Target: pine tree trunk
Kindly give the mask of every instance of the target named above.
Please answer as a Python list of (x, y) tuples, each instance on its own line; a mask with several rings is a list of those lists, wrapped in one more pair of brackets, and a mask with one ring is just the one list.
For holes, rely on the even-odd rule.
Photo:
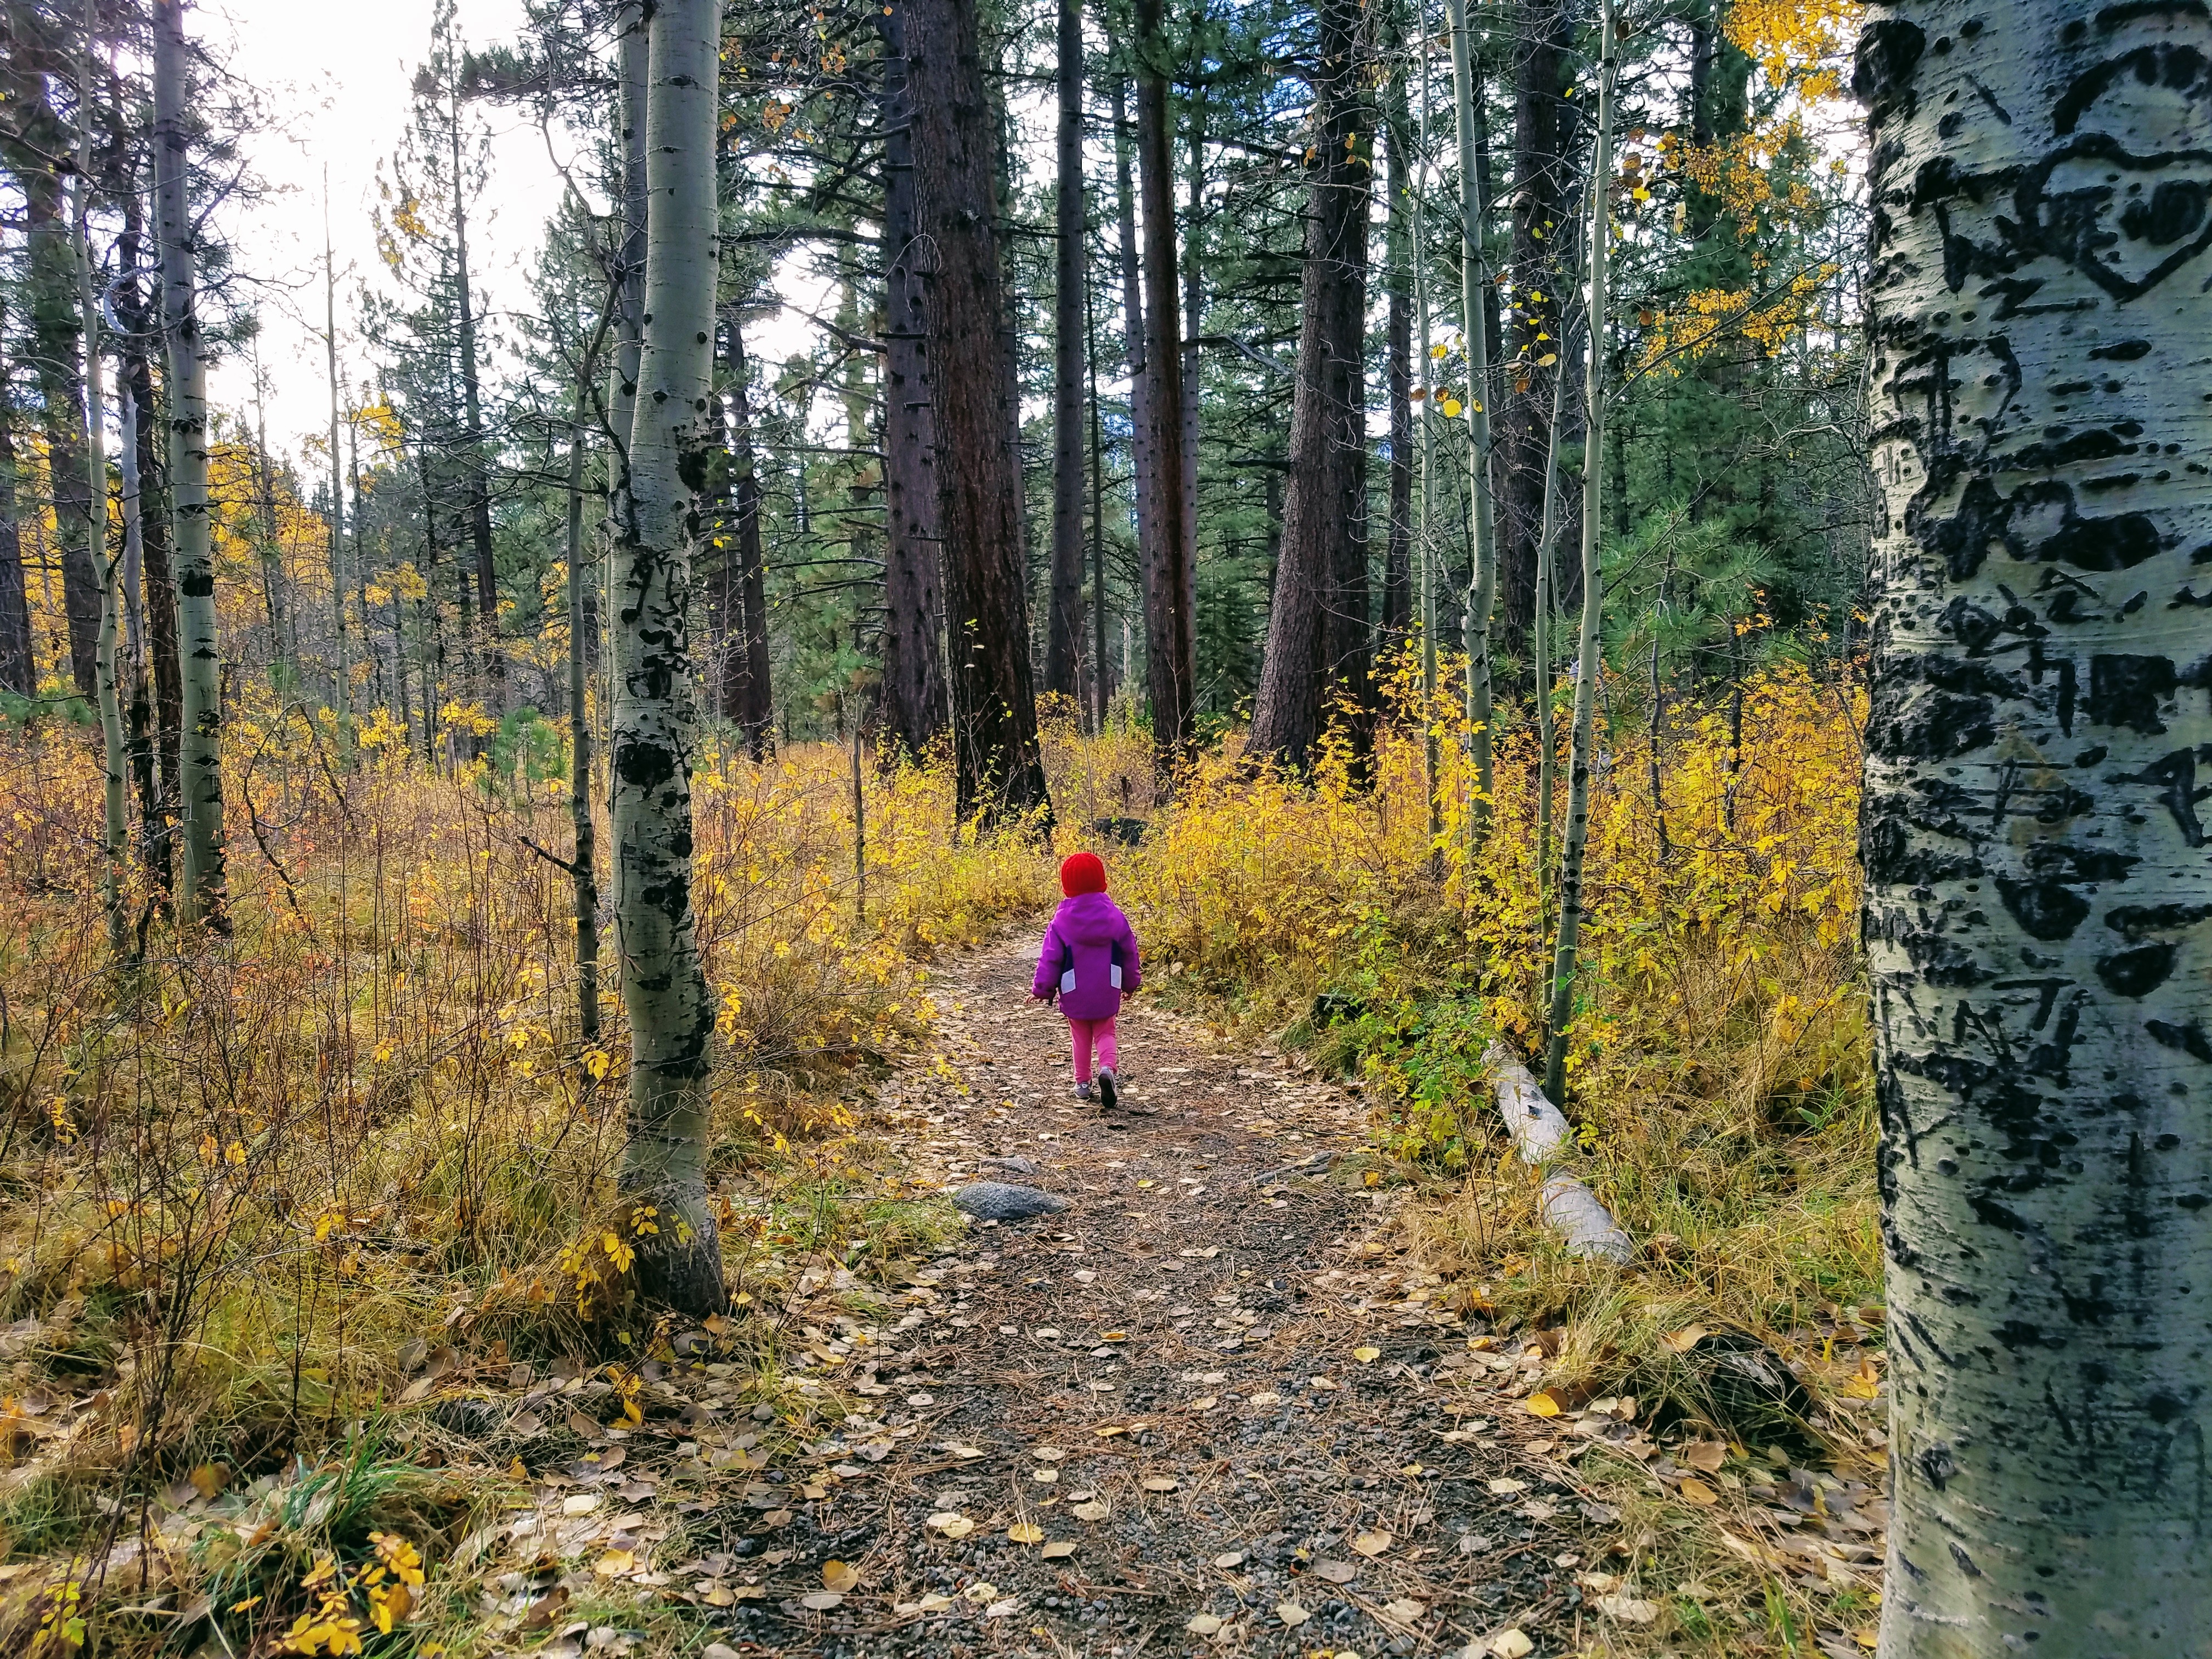
[[(1199, 490), (1201, 397), (1201, 348), (1199, 343), (1204, 323), (1204, 246), (1203, 228), (1206, 105), (1206, 88), (1202, 82), (1192, 88), (1188, 112), (1188, 202), (1182, 260), (1183, 338), (1180, 364), (1183, 509), (1191, 552), (1186, 568), (1183, 601), (1194, 622), (1196, 601), (1195, 574)], [(1202, 14), (1194, 12), (1194, 27)]]
[(331, 609), (334, 634), (333, 707), (341, 734), (346, 731), (350, 719), (352, 664), (347, 623), (343, 547), (344, 495), (340, 468), (340, 391), (335, 334), (335, 264), (325, 222), (325, 338), (328, 404), (330, 514), (326, 524), (327, 560), (331, 584)]
[(1246, 752), (1299, 771), (1311, 765), (1335, 696), (1364, 708), (1368, 694), (1364, 516), (1364, 316), (1372, 122), (1363, 85), (1368, 57), (1364, 11), (1355, 0), (1322, 0), (1313, 91), (1316, 101), (1301, 289), (1301, 330), (1290, 428), (1288, 489), (1260, 683)]
[(40, 383), (49, 491), (53, 510), (72, 682), (79, 696), (97, 696), (100, 587), (93, 566), (85, 453), (82, 330), (73, 240), (58, 176), (51, 167), (25, 167), (17, 171), (26, 204), (26, 292), (32, 329), (31, 349)]
[[(1387, 156), (1385, 176), (1388, 191), (1385, 285), (1388, 298), (1386, 331), (1389, 445), (1387, 538), (1380, 620), (1382, 649), (1394, 659), (1407, 643), (1412, 618), (1413, 376), (1413, 301), (1409, 272), (1408, 223), (1412, 203), (1403, 71), (1394, 70), (1387, 94), (1389, 101), (1382, 133)], [(1403, 42), (1393, 41), (1393, 60)]]
[(1156, 762), (1164, 775), (1189, 758), (1195, 733), (1195, 619), (1188, 595), (1194, 591), (1194, 526), (1188, 516), (1184, 480), (1183, 392), (1173, 184), (1173, 133), (1169, 106), (1168, 51), (1161, 0), (1137, 0), (1139, 70), (1136, 80), (1137, 174), (1142, 211), (1140, 260), (1144, 281), (1145, 411), (1151, 465), (1149, 535), (1142, 515), (1147, 693), (1152, 712)]
[(481, 407), (480, 372), (467, 234), (467, 194), (460, 143), (459, 94), (457, 84), (450, 88), (447, 127), (452, 182), (458, 322), (458, 355), (462, 382), (464, 454), (470, 540), (473, 553), (486, 695), (495, 712), (505, 711), (505, 662), (500, 642), (500, 614), (490, 514), (489, 465)]
[[(170, 514), (164, 510), (165, 481), (155, 385), (147, 342), (155, 338), (156, 324), (138, 277), (144, 247), (143, 202), (135, 178), (126, 178), (118, 193), (125, 222), (118, 252), (128, 275), (114, 289), (114, 307), (124, 331), (118, 371), (137, 410), (135, 447), (140, 487), (141, 581), (153, 694), (154, 741), (159, 771), (158, 798), (146, 808), (149, 829), (159, 830), (149, 850), (157, 881), (166, 893), (172, 871), (167, 817), (175, 810), (181, 718), (181, 682), (178, 648), (176, 596), (170, 545)], [(272, 647), (282, 653), (281, 635)]]
[[(585, 572), (583, 511), (592, 377), (620, 298), (618, 276), (594, 331), (577, 364), (569, 424), (566, 514), (566, 604), (568, 634), (567, 660), (570, 749), (570, 805), (573, 842), (570, 866), (574, 921), (580, 1041), (587, 1047), (597, 1047), (600, 1038), (599, 902), (594, 823), (591, 805), (592, 736), (587, 692), (589, 658), (584, 600), (590, 584)], [(404, 666), (399, 647), (395, 599), (394, 651), (403, 723), (407, 711)]]
[[(1516, 658), (1528, 650), (1534, 607), (1534, 583), (1553, 385), (1569, 369), (1559, 343), (1564, 334), (1561, 294), (1571, 278), (1560, 267), (1560, 251), (1571, 242), (1570, 204), (1572, 103), (1565, 98), (1565, 48), (1571, 40), (1577, 7), (1568, 0), (1522, 0), (1515, 32), (1512, 227), (1509, 276), (1516, 313), (1504, 345), (1506, 357), (1518, 366), (1501, 397), (1498, 422), (1498, 550), (1499, 598), (1496, 647), (1499, 654)], [(1555, 364), (1539, 368), (1538, 360), (1549, 353), (1559, 356)]]
[(761, 491), (752, 446), (747, 365), (739, 318), (733, 311), (727, 321), (727, 393), (730, 407), (733, 565), (726, 553), (723, 572), (731, 637), (723, 642), (720, 714), (743, 732), (749, 757), (759, 763), (772, 752), (774, 737), (763, 553), (760, 522)]
[(1141, 574), (1157, 536), (1151, 520), (1156, 495), (1146, 370), (1146, 333), (1141, 263), (1137, 238), (1131, 137), (1126, 82), (1117, 76), (1111, 86), (1115, 143), (1117, 240), (1121, 276), (1125, 361), (1129, 380), (1128, 402), (1132, 489), (1137, 528), (1141, 586), (1149, 592), (1151, 580)]
[(1019, 459), (1005, 438), (1015, 387), (998, 246), (995, 161), (998, 131), (984, 88), (974, 0), (917, 0), (905, 9), (920, 239), (934, 252), (933, 267), (924, 267), (926, 334), (931, 367), (939, 509), (951, 632), (957, 811), (992, 823), (1026, 820), (1048, 829), (1051, 811), (1038, 740), (1030, 659), (1027, 586), (1021, 553)]
[(880, 647), (884, 726), (892, 753), (919, 758), (947, 728), (949, 697), (944, 660), (944, 560), (939, 537), (934, 416), (917, 230), (912, 99), (906, 63), (907, 9), (896, 5), (881, 9), (875, 21), (885, 46), (880, 118), (885, 144), (883, 238), (885, 303), (884, 444), (886, 490), (885, 617)]
[(0, 689), (26, 698), (34, 695), (37, 688), (33, 638), (21, 544), (18, 463), (15, 446), (15, 408), (5, 382), (5, 368), (0, 368)]
[(693, 483), (703, 476), (714, 441), (708, 400), (717, 264), (714, 149), (720, 37), (720, 0), (659, 0), (651, 13), (646, 82), (647, 247), (635, 422), (629, 446), (628, 520), (620, 526), (613, 604), (616, 683), (611, 760), (617, 946), (633, 1042), (628, 1139), (618, 1175), (636, 1249), (636, 1285), (646, 1299), (698, 1317), (726, 1304), (716, 1224), (704, 1184), (714, 1010), (700, 961), (692, 905), (692, 671), (687, 633), (694, 553), (700, 530)]
[(1072, 699), (1077, 696), (1083, 648), (1083, 454), (1084, 187), (1081, 140), (1082, 46), (1080, 0), (1059, 0), (1057, 51), (1057, 196), (1055, 228), (1054, 514), (1043, 690)]
[(181, 683), (179, 781), (182, 855), (179, 913), (185, 924), (227, 927), (224, 817), (221, 760), (222, 717), (208, 478), (210, 436), (206, 386), (208, 352), (197, 312), (195, 227), (187, 195), (189, 70), (180, 0), (155, 0), (154, 86), (157, 232), (162, 269), (162, 313), (167, 354), (168, 449)]
[(1492, 296), (1486, 261), (1482, 185), (1483, 146), (1479, 143), (1473, 48), (1465, 0), (1448, 0), (1460, 168), (1463, 332), (1470, 378), (1466, 408), (1469, 429), (1472, 576), (1463, 635), (1468, 659), (1466, 709), (1476, 795), (1469, 813), (1470, 829), (1480, 835), (1487, 824), (1492, 783), (1492, 627), (1498, 592), (1491, 435), (1488, 305)]
[(1875, 671), (1862, 823), (1888, 1289), (1893, 1516), (1879, 1652), (1887, 1659), (1977, 1659), (2027, 1652), (2142, 1659), (2212, 1650), (2212, 1534), (2205, 1517), (2212, 1167), (2212, 1026), (2205, 998), (2212, 913), (2203, 823), (2212, 634), (2199, 594), (2212, 516), (2193, 464), (2211, 425), (2201, 362), (2211, 322), (2204, 131), (2212, 29), (2201, 9), (2030, 0), (2000, 8), (1923, 0), (1869, 8), (1854, 87), (1870, 110), (1871, 465), (1882, 492), (1875, 548)]
[(1556, 1103), (1565, 1105), (1567, 1031), (1572, 1011), (1583, 901), (1583, 878), (1597, 684), (1601, 670), (1602, 597), (1600, 551), (1603, 506), (1604, 363), (1611, 225), (1609, 194), (1618, 50), (1616, 0), (1601, 0), (1602, 11), (1598, 64), (1598, 113), (1589, 191), (1588, 350), (1585, 386), (1588, 422), (1583, 480), (1581, 565), (1583, 590), (1560, 883), (1560, 915), (1553, 963), (1546, 1095)]
[[(73, 191), (81, 326), (84, 350), (86, 489), (89, 511), (88, 549), (99, 586), (100, 615), (96, 655), (96, 702), (103, 741), (103, 854), (102, 895), (110, 955), (120, 964), (131, 955), (130, 933), (123, 908), (128, 843), (128, 770), (119, 672), (121, 620), (120, 560), (109, 556), (106, 470), (103, 442), (104, 394), (100, 329), (100, 320), (89, 214), (92, 136), (89, 103), (80, 103), (77, 113), (76, 170)], [(94, 17), (88, 0), (78, 65), (80, 87), (88, 85)]]

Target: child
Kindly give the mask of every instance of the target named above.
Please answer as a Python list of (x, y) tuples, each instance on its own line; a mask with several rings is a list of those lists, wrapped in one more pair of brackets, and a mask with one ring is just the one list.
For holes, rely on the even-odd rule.
[(1116, 1106), (1118, 1088), (1115, 1021), (1124, 994), (1139, 990), (1142, 981), (1139, 948), (1127, 916), (1106, 894), (1106, 874), (1101, 860), (1093, 853), (1078, 852), (1062, 861), (1060, 875), (1064, 895), (1043, 940), (1031, 997), (1050, 1002), (1056, 994), (1070, 1030), (1076, 1097), (1092, 1099), (1092, 1050), (1096, 1045), (1097, 1096), (1109, 1109)]

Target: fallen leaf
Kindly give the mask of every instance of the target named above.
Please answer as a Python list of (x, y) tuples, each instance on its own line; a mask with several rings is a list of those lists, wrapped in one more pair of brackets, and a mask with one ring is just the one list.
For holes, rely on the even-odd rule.
[(231, 1471), (227, 1464), (202, 1464), (193, 1468), (190, 1476), (191, 1483), (203, 1498), (212, 1499), (228, 1485)]
[(1317, 1390), (1335, 1390), (1340, 1386), (1327, 1376), (1314, 1376), (1308, 1379), (1309, 1386)]
[(1099, 1340), (1103, 1342), (1111, 1343), (1126, 1341), (1127, 1338), (1126, 1333), (1118, 1330), (1103, 1333)]
[(825, 1589), (841, 1593), (851, 1591), (860, 1583), (860, 1573), (854, 1566), (840, 1560), (831, 1559), (823, 1563), (822, 1575)]
[(1352, 1540), (1350, 1547), (1356, 1553), (1363, 1556), (1372, 1558), (1379, 1556), (1388, 1550), (1394, 1541), (1394, 1534), (1386, 1529), (1360, 1533)]
[(1310, 1618), (1309, 1611), (1295, 1601), (1285, 1600), (1277, 1605), (1274, 1610), (1278, 1617), (1285, 1626), (1294, 1627), (1302, 1625)]
[(1627, 1623), (1647, 1626), (1656, 1620), (1659, 1611), (1657, 1603), (1626, 1595), (1608, 1595), (1597, 1597), (1596, 1605), (1601, 1613)]
[(762, 1517), (763, 1525), (771, 1528), (779, 1528), (789, 1524), (793, 1516), (791, 1510), (780, 1508), (765, 1513)]
[(592, 1493), (571, 1494), (562, 1501), (562, 1511), (564, 1516), (574, 1516), (590, 1514), (602, 1506), (604, 1500), (600, 1495)]
[(1093, 1501), (1074, 1504), (1070, 1512), (1079, 1518), (1086, 1521), (1095, 1522), (1105, 1519), (1110, 1512), (1110, 1507), (1103, 1502)]
[(635, 1553), (628, 1550), (611, 1549), (601, 1555), (594, 1563), (594, 1571), (600, 1577), (615, 1577), (635, 1571), (637, 1564)]
[(1057, 1468), (1046, 1467), (1032, 1470), (1031, 1474), (1034, 1480), (1048, 1483), (1056, 1482), (1059, 1474)]
[(1036, 1544), (1042, 1541), (1044, 1534), (1041, 1528), (1030, 1522), (1019, 1522), (1006, 1528), (1006, 1534), (1011, 1540), (1022, 1544)]
[(1353, 1349), (1352, 1357), (1363, 1364), (1371, 1363), (1380, 1358), (1381, 1352), (1379, 1348), (1370, 1346), (1364, 1346)]
[(1534, 1644), (1523, 1632), (1516, 1626), (1491, 1638), (1484, 1650), (1493, 1659), (1524, 1659), (1534, 1651)]
[(1676, 1486), (1677, 1494), (1686, 1502), (1698, 1507), (1711, 1506), (1717, 1502), (1717, 1495), (1714, 1489), (1705, 1483), (1692, 1477), (1684, 1477)]
[(979, 1604), (988, 1603), (999, 1598), (999, 1590), (995, 1585), (987, 1581), (977, 1581), (966, 1588), (963, 1594), (968, 1601)]
[(941, 1449), (954, 1457), (965, 1460), (979, 1459), (986, 1455), (982, 1449), (964, 1443), (945, 1443)]
[(825, 1590), (811, 1594), (800, 1598), (800, 1604), (806, 1608), (818, 1612), (831, 1610), (842, 1605), (844, 1600), (842, 1593)]
[(509, 1427), (518, 1434), (526, 1438), (534, 1438), (544, 1431), (544, 1421), (533, 1413), (523, 1410), (510, 1419)]
[(717, 1607), (728, 1607), (736, 1605), (737, 1597), (725, 1586), (715, 1584), (696, 1593), (698, 1599), (710, 1606)]
[(1176, 1478), (1164, 1476), (1151, 1476), (1144, 1479), (1141, 1484), (1144, 1489), (1150, 1492), (1164, 1493), (1176, 1491), (1179, 1484)]
[(1279, 1393), (1272, 1391), (1264, 1391), (1248, 1395), (1248, 1403), (1254, 1406), (1271, 1406), (1279, 1402), (1281, 1397)]
[(1061, 1540), (1046, 1544), (1040, 1553), (1043, 1559), (1062, 1559), (1074, 1555), (1076, 1547), (1072, 1541)]
[(1218, 1616), (1203, 1613), (1194, 1615), (1186, 1622), (1186, 1632), (1203, 1637), (1210, 1637), (1218, 1632), (1223, 1627), (1224, 1620)]
[(1528, 1490), (1528, 1483), (1509, 1477), (1500, 1477), (1490, 1480), (1487, 1483), (1487, 1489), (1493, 1496), (1513, 1496)]
[(1245, 1559), (1245, 1553), (1239, 1551), (1224, 1552), (1213, 1559), (1212, 1565), (1218, 1569), (1229, 1570), (1242, 1565)]
[(1190, 1408), (1194, 1411), (1204, 1412), (1212, 1409), (1218, 1402), (1217, 1396), (1208, 1395), (1190, 1401)]
[(1127, 1434), (1130, 1431), (1127, 1426), (1109, 1425), (1095, 1429), (1094, 1433), (1097, 1437), (1107, 1438)]
[(975, 1523), (971, 1518), (959, 1513), (948, 1511), (932, 1514), (927, 1518), (926, 1525), (940, 1532), (950, 1538), (960, 1538), (974, 1531)]
[(1524, 1403), (1525, 1408), (1530, 1414), (1545, 1419), (1553, 1418), (1561, 1414), (1564, 1407), (1559, 1398), (1549, 1390), (1541, 1390), (1531, 1395)]
[(1357, 1576), (1358, 1569), (1354, 1563), (1335, 1560), (1323, 1560), (1316, 1565), (1314, 1570), (1316, 1576), (1329, 1583), (1340, 1585), (1350, 1583)]
[(986, 1619), (995, 1619), (1011, 1615), (1018, 1610), (1020, 1604), (1018, 1598), (1009, 1597), (994, 1602), (985, 1608), (983, 1615)]
[(1706, 1473), (1717, 1472), (1723, 1466), (1728, 1453), (1727, 1443), (1718, 1441), (1702, 1441), (1685, 1445), (1674, 1453), (1677, 1461)]
[(1387, 1618), (1402, 1624), (1411, 1624), (1421, 1618), (1427, 1611), (1426, 1606), (1421, 1602), (1406, 1598), (1397, 1598), (1385, 1604), (1382, 1611)]
[(1662, 1345), (1674, 1352), (1686, 1353), (1707, 1334), (1706, 1328), (1694, 1324), (1670, 1333), (1662, 1334), (1659, 1340)]

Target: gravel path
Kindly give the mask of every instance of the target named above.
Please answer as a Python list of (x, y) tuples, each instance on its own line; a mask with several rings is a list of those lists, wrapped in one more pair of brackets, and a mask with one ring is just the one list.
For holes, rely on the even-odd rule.
[(1025, 933), (951, 963), (930, 985), (941, 1014), (938, 1051), (890, 1080), (866, 1133), (890, 1138), (908, 1181), (953, 1188), (976, 1178), (1030, 1183), (1073, 1200), (1059, 1213), (976, 1228), (869, 1322), (848, 1316), (812, 1328), (826, 1384), (865, 1400), (874, 1415), (847, 1419), (787, 1480), (726, 1510), (726, 1548), (690, 1565), (741, 1588), (721, 1640), (735, 1652), (846, 1656), (1013, 1654), (1132, 1659), (1139, 1653), (1370, 1656), (1461, 1651), (1565, 1652), (1580, 1629), (1574, 1569), (1592, 1565), (1572, 1476), (1528, 1444), (1545, 1431), (1505, 1394), (1514, 1360), (1468, 1350), (1479, 1326), (1437, 1304), (1444, 1288), (1401, 1250), (1392, 1188), (1370, 1180), (1361, 1101), (1273, 1052), (1226, 1052), (1200, 1025), (1138, 997), (1119, 1021), (1127, 1087), (1115, 1113), (1070, 1097), (1062, 1020), (1024, 1002), (1034, 944)]

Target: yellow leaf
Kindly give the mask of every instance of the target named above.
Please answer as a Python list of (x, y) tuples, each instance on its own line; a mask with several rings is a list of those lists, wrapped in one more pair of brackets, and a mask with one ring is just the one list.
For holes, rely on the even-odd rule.
[(619, 1577), (635, 1570), (637, 1564), (635, 1553), (628, 1550), (612, 1549), (603, 1553), (594, 1563), (594, 1571), (599, 1576), (609, 1577)]
[(1042, 1541), (1044, 1535), (1042, 1529), (1033, 1523), (1024, 1522), (1008, 1526), (1006, 1534), (1010, 1540), (1022, 1544), (1035, 1544)]
[(824, 1562), (822, 1570), (822, 1577), (825, 1589), (841, 1593), (851, 1591), (860, 1583), (860, 1573), (856, 1568), (841, 1560), (833, 1559)]
[(1353, 1350), (1352, 1357), (1361, 1364), (1370, 1364), (1378, 1358), (1381, 1353), (1379, 1348), (1370, 1346), (1363, 1346)]
[(1698, 1507), (1711, 1506), (1717, 1502), (1717, 1494), (1714, 1489), (1695, 1478), (1686, 1477), (1679, 1482), (1677, 1488), (1678, 1494), (1684, 1501)]
[(1560, 1401), (1550, 1390), (1542, 1390), (1530, 1396), (1525, 1403), (1525, 1409), (1532, 1415), (1547, 1419), (1559, 1416), (1564, 1409)]

